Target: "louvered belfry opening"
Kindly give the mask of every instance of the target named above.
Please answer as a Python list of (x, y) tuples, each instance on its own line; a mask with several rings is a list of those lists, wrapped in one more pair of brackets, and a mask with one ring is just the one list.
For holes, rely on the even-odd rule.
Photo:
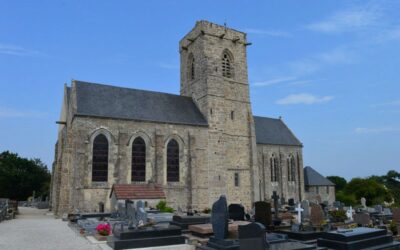
[(92, 168), (92, 181), (97, 182), (107, 182), (108, 180), (108, 160), (109, 146), (108, 141), (105, 135), (101, 134), (100, 134), (94, 139), (93, 146)]
[(179, 182), (179, 145), (176, 140), (172, 139), (168, 142), (167, 149), (167, 182)]
[(232, 61), (230, 57), (227, 53), (224, 53), (222, 59), (222, 75), (225, 77), (231, 78), (232, 76), (232, 64), (231, 66)]
[(144, 140), (140, 137), (137, 137), (133, 142), (132, 146), (132, 150), (131, 179), (132, 181), (143, 182), (145, 181), (146, 177), (146, 145)]

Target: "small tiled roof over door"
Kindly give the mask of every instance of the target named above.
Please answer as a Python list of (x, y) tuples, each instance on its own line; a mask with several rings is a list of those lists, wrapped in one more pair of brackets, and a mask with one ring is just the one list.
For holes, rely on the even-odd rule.
[(134, 199), (165, 199), (166, 197), (163, 189), (161, 186), (152, 184), (114, 184), (111, 190), (110, 196), (110, 198), (114, 192), (117, 200)]

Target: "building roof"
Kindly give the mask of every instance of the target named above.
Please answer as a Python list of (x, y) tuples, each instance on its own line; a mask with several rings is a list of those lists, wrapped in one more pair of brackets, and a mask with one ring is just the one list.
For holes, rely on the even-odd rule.
[(302, 146), (302, 144), (295, 136), (291, 131), (281, 119), (277, 119), (264, 117), (254, 116), (255, 127), (256, 139), (257, 144), (262, 144), (283, 145)]
[(306, 166), (304, 169), (304, 180), (305, 186), (334, 186), (335, 184), (333, 183), (328, 179), (323, 176), (311, 167), (310, 166)]
[(163, 189), (161, 186), (152, 184), (114, 184), (111, 189), (110, 198), (114, 192), (117, 200), (136, 199), (165, 199), (166, 197)]
[(163, 93), (126, 88), (112, 86), (79, 81), (75, 81), (76, 87), (77, 111), (77, 115), (136, 120), (159, 122), (178, 124), (208, 126), (208, 123), (190, 97)]

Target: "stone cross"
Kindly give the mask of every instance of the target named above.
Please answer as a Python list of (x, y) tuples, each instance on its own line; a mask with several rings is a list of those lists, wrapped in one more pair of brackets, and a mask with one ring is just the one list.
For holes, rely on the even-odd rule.
[(277, 219), (278, 219), (278, 210), (279, 194), (278, 196), (276, 191), (273, 191), (273, 195), (271, 197), (274, 201), (274, 205), (275, 213), (274, 218)]
[(304, 210), (303, 208), (302, 210), (300, 203), (299, 203), (296, 209), (294, 210), (298, 212), (298, 217), (297, 220), (298, 218), (298, 223), (301, 224), (301, 214)]
[(352, 206), (350, 206), (350, 208), (346, 211), (346, 215), (349, 220), (353, 221), (353, 215), (354, 209), (353, 211)]

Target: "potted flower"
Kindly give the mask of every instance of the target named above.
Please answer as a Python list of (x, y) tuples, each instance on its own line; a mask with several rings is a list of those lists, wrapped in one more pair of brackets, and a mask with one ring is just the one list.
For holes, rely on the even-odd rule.
[(96, 229), (100, 237), (96, 237), (99, 241), (103, 241), (107, 240), (106, 237), (110, 235), (111, 231), (111, 228), (109, 224), (107, 223), (102, 223), (97, 226)]

